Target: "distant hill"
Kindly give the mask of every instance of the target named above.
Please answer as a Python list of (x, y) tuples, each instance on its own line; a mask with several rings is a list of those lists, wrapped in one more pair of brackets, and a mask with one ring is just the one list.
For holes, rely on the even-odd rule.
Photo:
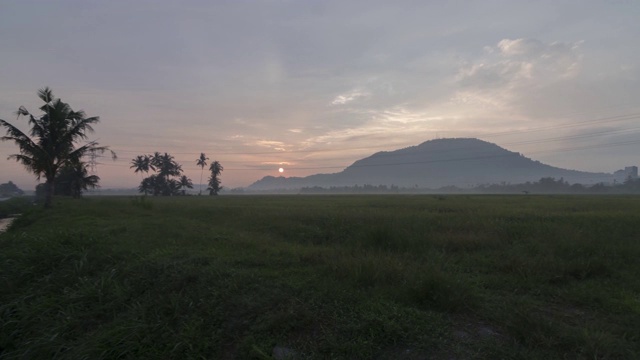
[(438, 188), (446, 186), (470, 187), (482, 184), (505, 183), (523, 183), (529, 181), (536, 181), (543, 177), (563, 178), (570, 183), (591, 184), (612, 181), (612, 174), (587, 172), (557, 168), (526, 157), (521, 154), (504, 149), (495, 144), (473, 138), (432, 139), (419, 145), (388, 152), (379, 152), (355, 162), (341, 172), (330, 174), (320, 174), (303, 177), (279, 177), (267, 176), (249, 186), (248, 190), (267, 190), (290, 189), (318, 186), (322, 187), (364, 185), (394, 185), (402, 187)]

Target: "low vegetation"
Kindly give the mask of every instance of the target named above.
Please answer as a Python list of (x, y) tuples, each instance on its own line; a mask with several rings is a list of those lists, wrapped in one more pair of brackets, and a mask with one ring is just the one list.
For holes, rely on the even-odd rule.
[(13, 359), (139, 359), (226, 359), (308, 358), (313, 359), (518, 359), (631, 359), (640, 357), (640, 203), (637, 197), (591, 196), (267, 196), (94, 198), (57, 200), (52, 212), (37, 207), (23, 214), (0, 239), (0, 358)]
[(0, 202), (0, 219), (23, 213), (30, 210), (34, 207), (34, 198), (26, 196), (18, 196)]

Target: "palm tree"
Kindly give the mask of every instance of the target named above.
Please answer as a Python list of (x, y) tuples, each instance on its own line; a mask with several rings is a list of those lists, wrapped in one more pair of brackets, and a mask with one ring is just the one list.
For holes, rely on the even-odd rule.
[(81, 197), (83, 191), (90, 188), (93, 189), (99, 187), (98, 183), (100, 179), (97, 175), (89, 175), (88, 172), (86, 163), (77, 163), (79, 164), (66, 165), (61, 169), (56, 179), (54, 194), (59, 195), (73, 196), (75, 198)]
[(193, 188), (193, 184), (191, 180), (185, 175), (182, 175), (178, 181), (179, 183), (179, 185), (182, 191), (182, 196), (186, 195), (186, 188), (192, 189)]
[(159, 195), (166, 196), (175, 195), (178, 191), (179, 186), (177, 181), (171, 177), (181, 176), (182, 172), (181, 166), (175, 160), (173, 156), (167, 153), (161, 154), (159, 152), (155, 152), (150, 161), (151, 165), (154, 166), (157, 172), (156, 177), (154, 195)]
[(139, 191), (144, 193), (145, 197), (148, 193), (151, 189), (147, 186), (149, 186), (149, 181), (144, 185), (144, 179), (142, 174), (143, 172), (148, 173), (150, 169), (155, 171), (155, 167), (151, 163), (151, 159), (152, 159), (150, 155), (138, 155), (137, 157), (131, 160), (131, 164), (130, 168), (135, 168), (134, 173), (140, 172), (141, 178), (141, 184), (139, 187)]
[[(76, 148), (76, 143), (87, 138), (87, 133), (93, 132), (92, 125), (99, 122), (99, 117), (87, 117), (83, 111), (73, 111), (69, 105), (54, 97), (51, 89), (47, 87), (38, 91), (39, 97), (45, 104), (39, 108), (44, 114), (38, 117), (31, 114), (26, 108), (21, 106), (17, 112), (18, 117), (28, 115), (31, 128), (28, 135), (4, 120), (0, 120), (0, 126), (5, 127), (6, 133), (0, 140), (5, 141), (9, 140), (14, 141), (19, 148), (20, 153), (10, 155), (8, 159), (13, 159), (22, 164), (40, 180), (41, 176), (45, 178), (45, 208), (51, 208), (55, 181), (60, 169), (66, 165), (79, 164), (83, 156), (91, 152), (105, 153), (109, 148), (92, 141)], [(114, 159), (116, 154), (111, 152)]]
[(149, 155), (138, 155), (136, 158), (132, 159), (130, 168), (135, 168), (134, 173), (136, 173), (140, 172), (142, 178), (142, 172), (148, 173), (150, 169), (155, 170), (154, 166), (151, 163), (151, 159)]
[(209, 170), (211, 171), (211, 175), (209, 181), (207, 191), (208, 189), (211, 195), (218, 195), (218, 192), (223, 188), (220, 185), (221, 181), (220, 181), (219, 177), (223, 169), (222, 165), (217, 161), (215, 161), (210, 165)]
[(154, 174), (151, 176), (143, 179), (139, 187), (138, 188), (139, 192), (144, 193), (146, 196), (149, 192), (153, 192), (155, 187), (155, 182), (156, 178)]
[(201, 195), (202, 191), (202, 182), (203, 170), (204, 168), (207, 164), (207, 160), (209, 160), (209, 158), (203, 153), (201, 153), (199, 158), (196, 161), (197, 166), (199, 166), (201, 167), (201, 171), (200, 188), (199, 195)]
[(158, 151), (151, 158), (150, 162), (150, 166), (153, 166), (158, 172), (158, 176), (166, 179), (170, 176), (180, 176), (182, 172), (181, 166), (175, 161), (173, 156), (165, 152), (162, 156)]
[(162, 195), (164, 196), (168, 196), (179, 195), (180, 183), (178, 180), (174, 179), (167, 179), (166, 184), (163, 189)]

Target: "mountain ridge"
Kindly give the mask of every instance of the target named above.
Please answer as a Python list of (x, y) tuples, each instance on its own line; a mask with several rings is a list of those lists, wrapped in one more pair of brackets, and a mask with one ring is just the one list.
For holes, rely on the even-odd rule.
[(613, 174), (588, 172), (561, 168), (548, 165), (503, 148), (493, 143), (473, 138), (446, 138), (426, 141), (420, 144), (392, 151), (381, 151), (356, 161), (340, 172), (328, 174), (317, 174), (304, 177), (279, 177), (267, 176), (253, 183), (247, 189), (254, 190), (267, 190), (290, 189), (318, 186), (323, 187), (365, 185), (394, 185), (404, 187), (439, 188), (446, 186), (468, 187), (494, 183), (523, 183), (529, 181), (536, 181), (543, 177), (563, 178), (571, 183), (591, 184), (611, 180)]

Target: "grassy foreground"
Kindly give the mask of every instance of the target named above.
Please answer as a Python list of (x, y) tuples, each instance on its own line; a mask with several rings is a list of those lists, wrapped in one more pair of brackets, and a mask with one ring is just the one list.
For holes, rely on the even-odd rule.
[(152, 198), (98, 198), (58, 201), (53, 211), (30, 210), (0, 236), (0, 359), (268, 359), (272, 358), (349, 359), (625, 359), (640, 358), (640, 197), (539, 196), (424, 196), (288, 196)]

